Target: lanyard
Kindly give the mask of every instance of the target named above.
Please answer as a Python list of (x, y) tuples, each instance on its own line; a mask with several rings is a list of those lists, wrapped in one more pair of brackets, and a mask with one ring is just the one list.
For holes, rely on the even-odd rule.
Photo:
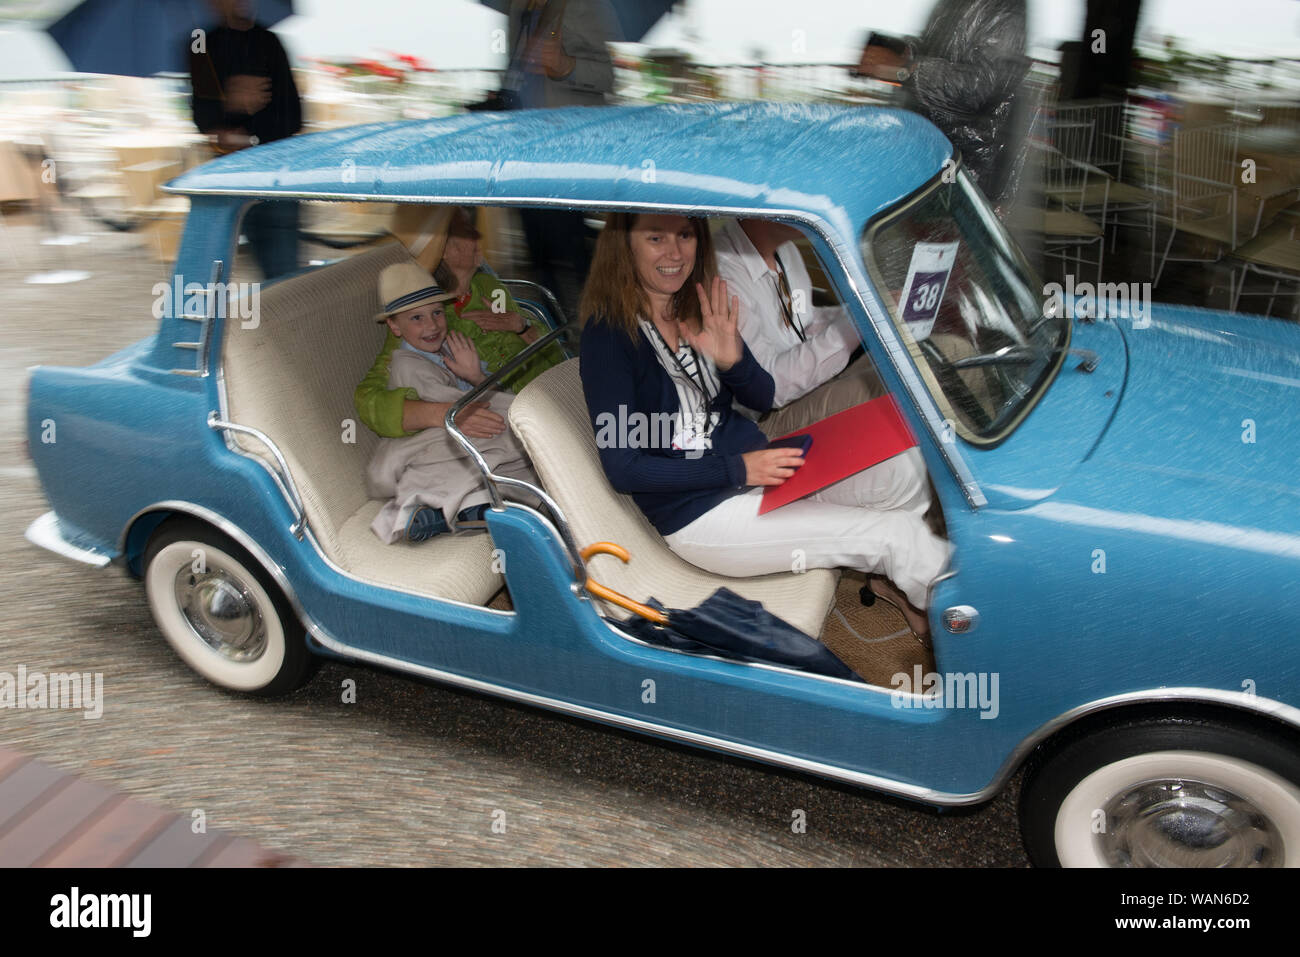
[(782, 309), (787, 325), (794, 330), (802, 344), (808, 340), (801, 320), (796, 315), (793, 308), (792, 294), (785, 268), (778, 254), (774, 250), (773, 255), (777, 265), (777, 275), (778, 291)]
[(682, 373), (701, 394), (706, 413), (712, 398), (711, 393), (707, 386), (702, 364), (698, 355), (689, 343), (686, 347), (689, 352), (698, 375), (691, 373), (685, 366), (679, 357), (677, 350), (671, 349), (652, 320), (648, 322), (660, 343)]

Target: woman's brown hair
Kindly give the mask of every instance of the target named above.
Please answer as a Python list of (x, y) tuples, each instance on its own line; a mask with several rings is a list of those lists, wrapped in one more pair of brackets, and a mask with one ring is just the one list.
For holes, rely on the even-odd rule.
[[(596, 244), (592, 263), (580, 302), (580, 315), (584, 320), (609, 323), (632, 337), (636, 336), (639, 318), (650, 319), (650, 303), (638, 279), (630, 243), (630, 234), (639, 213), (616, 212), (609, 214)], [(707, 220), (687, 217), (697, 239), (693, 271), (672, 299), (672, 309), (677, 318), (699, 324), (700, 312), (696, 283), (702, 284), (708, 290), (716, 271), (715, 256)]]

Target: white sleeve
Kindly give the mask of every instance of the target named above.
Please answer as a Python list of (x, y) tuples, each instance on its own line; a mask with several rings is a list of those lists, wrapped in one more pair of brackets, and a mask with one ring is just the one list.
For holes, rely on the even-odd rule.
[(797, 342), (791, 345), (781, 340), (778, 328), (772, 325), (781, 321), (779, 317), (758, 312), (742, 291), (737, 291), (741, 301), (740, 330), (742, 337), (757, 361), (774, 378), (775, 388), (773, 407), (778, 408), (808, 393), (844, 369), (850, 355), (859, 343), (857, 332), (848, 322), (830, 323), (803, 342)]

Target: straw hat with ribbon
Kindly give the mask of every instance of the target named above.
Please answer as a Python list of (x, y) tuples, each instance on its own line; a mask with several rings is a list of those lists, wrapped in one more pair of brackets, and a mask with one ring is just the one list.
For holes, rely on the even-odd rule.
[(379, 275), (378, 292), (382, 308), (375, 316), (375, 321), (383, 322), (394, 315), (426, 304), (449, 301), (455, 298), (451, 293), (445, 291), (432, 280), (428, 271), (414, 259), (386, 266)]

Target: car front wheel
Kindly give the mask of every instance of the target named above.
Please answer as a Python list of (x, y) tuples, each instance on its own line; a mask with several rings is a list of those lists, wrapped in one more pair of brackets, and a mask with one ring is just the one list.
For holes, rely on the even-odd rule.
[(1300, 758), (1288, 739), (1214, 720), (1169, 718), (1130, 722), (1086, 735), (1046, 754), (1027, 776), (1020, 802), (1022, 834), (1032, 861), (1039, 866), (1094, 867), (1300, 867)]
[(231, 690), (266, 696), (288, 693), (307, 682), (318, 661), (307, 649), (304, 630), (278, 588), (256, 561), (230, 539), (201, 522), (177, 518), (162, 524), (153, 534), (144, 555), (144, 586), (153, 617), (169, 644), (188, 665), (212, 683)]

